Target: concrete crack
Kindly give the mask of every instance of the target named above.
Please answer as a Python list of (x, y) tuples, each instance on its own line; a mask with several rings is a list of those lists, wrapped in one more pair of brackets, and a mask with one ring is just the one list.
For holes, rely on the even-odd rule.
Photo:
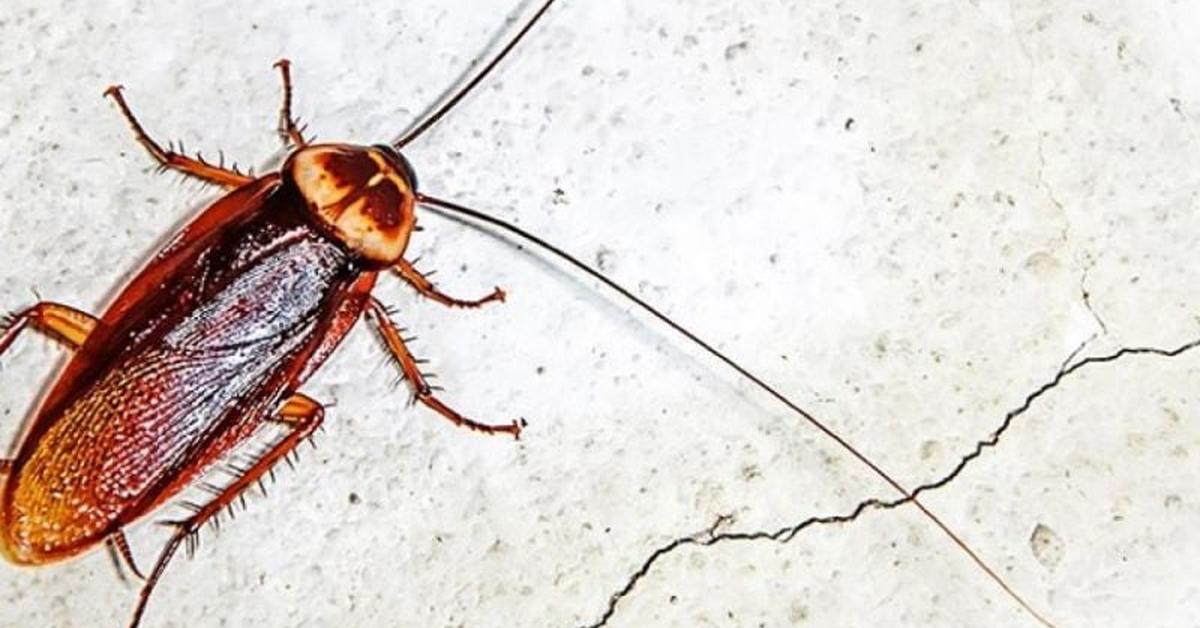
[[(1028, 394), (1022, 404), (1007, 413), (1000, 425), (985, 439), (978, 441), (974, 449), (962, 457), (959, 462), (949, 473), (938, 480), (918, 486), (912, 493), (912, 497), (917, 497), (922, 493), (944, 487), (959, 475), (971, 461), (981, 456), (985, 449), (997, 446), (1002, 435), (1012, 424), (1015, 419), (1027, 411), (1038, 398), (1060, 385), (1065, 378), (1089, 365), (1113, 362), (1123, 357), (1131, 355), (1155, 355), (1168, 358), (1175, 357), (1200, 346), (1200, 338), (1183, 344), (1173, 349), (1165, 349), (1154, 347), (1125, 347), (1106, 355), (1085, 358), (1073, 364), (1066, 362), (1053, 378)], [(904, 503), (906, 499), (897, 501)]]
[(1139, 355), (1154, 355), (1166, 358), (1173, 358), (1200, 346), (1200, 337), (1171, 349), (1152, 347), (1124, 347), (1110, 354), (1089, 357), (1073, 362), (1082, 346), (1074, 351), (1062, 364), (1054, 377), (1026, 395), (1022, 403), (1007, 412), (999, 426), (985, 438), (978, 441), (972, 450), (963, 456), (953, 468), (939, 479), (920, 485), (910, 492), (910, 496), (887, 501), (877, 498), (866, 499), (845, 513), (809, 517), (797, 523), (777, 529), (747, 532), (723, 532), (717, 531), (733, 522), (732, 516), (722, 515), (710, 526), (701, 532), (677, 538), (655, 549), (627, 579), (622, 587), (610, 595), (605, 610), (594, 623), (581, 624), (581, 628), (601, 628), (614, 616), (621, 601), (630, 594), (660, 559), (684, 546), (706, 547), (725, 542), (744, 541), (772, 541), (786, 544), (807, 528), (822, 525), (852, 523), (868, 510), (891, 510), (908, 503), (922, 494), (945, 487), (960, 475), (972, 461), (982, 456), (985, 450), (997, 446), (1002, 436), (1019, 416), (1027, 412), (1038, 399), (1061, 384), (1066, 378), (1088, 366), (1114, 362), (1126, 356)]
[(1084, 268), (1080, 281), (1080, 293), (1083, 303), (1099, 326), (1101, 335), (1108, 335), (1108, 328), (1104, 320), (1095, 309), (1090, 299), (1090, 293), (1087, 288), (1087, 276), (1091, 266)]
[[(1052, 186), (1045, 176), (1046, 162), (1044, 151), (1045, 133), (1037, 129), (1036, 123), (1030, 114), (1030, 123), (1034, 126), (1034, 130), (1037, 135), (1037, 146), (1036, 146), (1038, 165), (1036, 176), (1039, 185), (1052, 205), (1059, 211), (1063, 225), (1059, 234), (1059, 239), (1065, 246), (1070, 240), (1071, 224), (1065, 206), (1058, 198)], [(1032, 94), (1030, 100), (1032, 106)]]
[(1031, 128), (1036, 137), (1036, 151), (1037, 167), (1035, 175), (1038, 186), (1047, 199), (1058, 211), (1061, 217), (1062, 225), (1059, 234), (1059, 239), (1064, 246), (1070, 241), (1071, 225), (1066, 208), (1057, 195), (1054, 188), (1046, 176), (1045, 142), (1047, 134), (1040, 129), (1035, 114), (1039, 109), (1036, 102), (1035, 85), (1037, 62), (1033, 52), (1022, 33), (1015, 2), (1009, 1), (1009, 14), (1012, 30), (1012, 34), (1021, 55), (1026, 60), (1026, 117)]

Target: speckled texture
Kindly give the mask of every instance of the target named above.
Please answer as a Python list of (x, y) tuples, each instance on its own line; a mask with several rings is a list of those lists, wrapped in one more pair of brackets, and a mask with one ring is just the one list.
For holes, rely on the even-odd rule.
[[(940, 478), (1069, 361), (1135, 346), (1172, 348), (1200, 337), (1193, 251), (1199, 238), (1198, 16), (1183, 3), (962, 1), (931, 3), (713, 1), (587, 2), (564, 1), (480, 93), (407, 151), (427, 189), (516, 221), (598, 265), (778, 385), (909, 487)], [(592, 623), (656, 548), (706, 530), (725, 514), (720, 532), (771, 530), (896, 494), (818, 432), (623, 303), (513, 246), (430, 216), (413, 246), (447, 289), (470, 297), (502, 284), (510, 302), (478, 312), (446, 311), (390, 281), (377, 294), (398, 307), (454, 405), (480, 418), (529, 420), (522, 442), (476, 437), (405, 403), (372, 336), (359, 329), (305, 391), (335, 405), (317, 445), (232, 524), (205, 536), (196, 560), (173, 563), (147, 615), (148, 626), (573, 626)], [(214, 193), (158, 175), (100, 91), (120, 81), (151, 134), (261, 167), (277, 154), (275, 58), (293, 59), (298, 113), (322, 140), (388, 141), (483, 50), (514, 4), (448, 1), (284, 7), (283, 3), (50, 3), (7, 0), (0, 15), (0, 308), (20, 308), (39, 294), (95, 311), (160, 238)], [(1200, 465), (1200, 350), (1173, 357), (1128, 354), (1071, 371), (1018, 415), (997, 445), (925, 501), (1037, 609), (1062, 626), (1195, 625), (1200, 613)], [(840, 525), (809, 527), (785, 545), (766, 540), (683, 546), (661, 556), (617, 606), (608, 626), (1036, 625), (915, 509), (905, 506)], [(123, 626), (137, 594), (101, 552), (40, 570), (0, 565), (0, 625)], [(0, 360), (0, 436), (10, 443), (62, 350), (28, 338)], [(141, 561), (151, 561), (165, 530), (147, 523), (129, 531)]]

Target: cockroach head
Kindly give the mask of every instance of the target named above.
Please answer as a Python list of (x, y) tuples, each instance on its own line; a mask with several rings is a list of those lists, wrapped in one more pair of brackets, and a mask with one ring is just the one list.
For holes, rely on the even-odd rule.
[(402, 257), (415, 224), (414, 211), (416, 191), (416, 181), (408, 162), (391, 147), (384, 145), (370, 147), (341, 144), (320, 144), (303, 147), (292, 154), (282, 168), (285, 181), (293, 184), (307, 204), (308, 210), (343, 244), (369, 262), (383, 266), (393, 265)]

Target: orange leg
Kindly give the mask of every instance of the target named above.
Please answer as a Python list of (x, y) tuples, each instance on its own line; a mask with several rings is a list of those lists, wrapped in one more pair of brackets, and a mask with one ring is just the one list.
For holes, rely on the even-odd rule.
[(281, 59), (273, 65), (280, 70), (283, 84), (283, 102), (280, 113), (278, 132), (285, 144), (297, 147), (304, 147), (307, 143), (291, 114), (292, 88), (290, 73), (290, 61), (286, 59)]
[(118, 530), (108, 537), (108, 539), (111, 549), (123, 560), (125, 564), (137, 578), (144, 581), (145, 577), (137, 565), (123, 531)]
[(487, 434), (508, 433), (519, 439), (522, 426), (516, 421), (503, 425), (484, 424), (465, 417), (442, 402), (433, 395), (432, 389), (421, 372), (417, 361), (408, 350), (399, 331), (388, 317), (385, 307), (376, 300), (372, 299), (367, 308), (367, 313), (374, 321), (381, 336), (389, 350), (399, 364), (406, 379), (412, 387), (416, 400), (437, 412), (454, 424)]
[(296, 393), (283, 404), (276, 417), (280, 421), (292, 426), (293, 430), (261, 456), (240, 476), (223, 489), (212, 501), (196, 510), (187, 520), (171, 522), (176, 531), (160, 554), (154, 568), (141, 591), (139, 600), (129, 628), (137, 628), (145, 611), (149, 598), (173, 556), (182, 542), (193, 537), (207, 521), (230, 505), (248, 488), (257, 482), (301, 443), (315, 432), (323, 421), (324, 409), (320, 403), (300, 393)]
[(229, 188), (239, 187), (254, 180), (254, 178), (223, 167), (209, 164), (198, 158), (194, 159), (172, 150), (165, 150), (146, 133), (129, 108), (121, 92), (122, 87), (117, 84), (106, 89), (105, 95), (113, 98), (121, 112), (133, 130), (135, 138), (164, 169), (172, 169), (207, 182)]
[(463, 300), (454, 298), (438, 291), (434, 285), (426, 276), (422, 274), (406, 260), (401, 259), (395, 267), (400, 276), (422, 295), (448, 307), (476, 308), (493, 301), (503, 302), (507, 295), (501, 288), (497, 287), (487, 296), (473, 300)]
[(40, 302), (0, 323), (0, 354), (4, 353), (20, 333), (27, 325), (63, 343), (73, 350), (80, 347), (97, 324), (97, 320), (89, 314), (62, 304), (50, 302)]

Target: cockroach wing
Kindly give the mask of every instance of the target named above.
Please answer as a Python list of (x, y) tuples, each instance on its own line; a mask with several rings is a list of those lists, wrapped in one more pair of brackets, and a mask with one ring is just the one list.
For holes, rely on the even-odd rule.
[(210, 207), (172, 239), (114, 300), (95, 330), (66, 367), (42, 404), (17, 455), (2, 503), (10, 553), (42, 562), (73, 555), (163, 502), (257, 428), (265, 414), (272, 412), (298, 382), (298, 373), (311, 371), (310, 358), (329, 342), (326, 336), (359, 272), (347, 252), (308, 223), (295, 198), (275, 177), (266, 177), (239, 189)]

